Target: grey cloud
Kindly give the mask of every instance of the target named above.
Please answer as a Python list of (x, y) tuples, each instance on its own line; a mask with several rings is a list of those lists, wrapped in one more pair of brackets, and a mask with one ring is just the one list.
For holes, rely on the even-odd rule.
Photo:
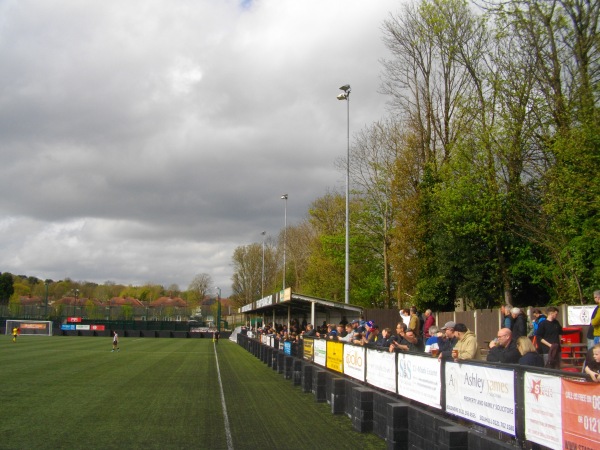
[(275, 237), (283, 226), (283, 205), (279, 195), (288, 192), (288, 224), (302, 219), (310, 203), (330, 189), (343, 187), (344, 179), (334, 162), (346, 153), (346, 105), (336, 100), (338, 86), (349, 82), (352, 86), (350, 126), (354, 132), (385, 114), (385, 99), (377, 94), (379, 67), (376, 61), (385, 55), (379, 27), (396, 2), (389, 0), (367, 4), (358, 0), (347, 1), (340, 13), (337, 2), (307, 1), (211, 2), (110, 1), (93, 3), (68, 1), (34, 2), (12, 0), (0, 3), (0, 56), (4, 62), (0, 78), (0, 145), (3, 162), (0, 168), (0, 220), (0, 270), (49, 278), (69, 278), (101, 282), (108, 280), (134, 284), (149, 281), (186, 287), (196, 273), (208, 272), (226, 295), (231, 283), (231, 257), (235, 247), (260, 241), (262, 229)]

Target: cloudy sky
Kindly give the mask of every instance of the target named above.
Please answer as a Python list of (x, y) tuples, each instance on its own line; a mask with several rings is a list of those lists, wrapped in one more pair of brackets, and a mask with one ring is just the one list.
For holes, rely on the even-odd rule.
[(341, 84), (351, 84), (350, 117), (351, 134), (386, 115), (386, 98), (378, 93), (381, 69), (379, 61), (388, 55), (382, 41), (381, 22), (400, 7), (398, 0), (253, 0), (110, 0), (98, 1), (62, 0), (0, 0), (0, 24), (0, 271), (47, 278), (140, 285), (149, 282), (186, 289), (195, 274), (208, 273), (225, 296), (231, 292), (232, 254), (236, 247), (262, 241), (261, 230), (275, 237), (284, 226), (284, 193), (288, 193), (287, 214), (289, 226), (305, 217), (310, 203), (330, 190), (344, 190), (345, 177), (334, 162), (346, 155), (346, 103), (336, 100)]

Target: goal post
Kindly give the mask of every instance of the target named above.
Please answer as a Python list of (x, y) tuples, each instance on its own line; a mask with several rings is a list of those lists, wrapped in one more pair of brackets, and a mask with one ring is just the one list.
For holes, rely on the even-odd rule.
[(15, 327), (19, 329), (19, 336), (27, 335), (50, 336), (52, 335), (52, 329), (53, 325), (52, 321), (21, 320), (8, 319), (10, 320), (6, 320), (6, 327), (5, 334), (8, 335), (12, 334), (12, 331)]

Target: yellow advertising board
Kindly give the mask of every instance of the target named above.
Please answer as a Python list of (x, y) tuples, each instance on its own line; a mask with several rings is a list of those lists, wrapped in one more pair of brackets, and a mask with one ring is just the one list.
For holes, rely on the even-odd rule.
[(326, 367), (330, 369), (338, 372), (343, 373), (344, 346), (344, 344), (340, 342), (332, 341), (327, 341), (327, 354)]

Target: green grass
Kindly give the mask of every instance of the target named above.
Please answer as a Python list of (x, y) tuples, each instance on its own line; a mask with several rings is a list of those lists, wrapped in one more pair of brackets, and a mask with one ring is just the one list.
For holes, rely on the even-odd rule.
[[(0, 336), (0, 449), (138, 449), (227, 449), (226, 436), (215, 352), (210, 339), (177, 339), (121, 338), (121, 352), (111, 354), (111, 338), (21, 336), (15, 345), (8, 336)], [(361, 434), (354, 431), (348, 417), (331, 415), (329, 405), (316, 403), (312, 394), (307, 394), (234, 343), (223, 339), (216, 348), (232, 440), (233, 449), (303, 449), (312, 447), (343, 449), (385, 449), (385, 442), (373, 434)]]

